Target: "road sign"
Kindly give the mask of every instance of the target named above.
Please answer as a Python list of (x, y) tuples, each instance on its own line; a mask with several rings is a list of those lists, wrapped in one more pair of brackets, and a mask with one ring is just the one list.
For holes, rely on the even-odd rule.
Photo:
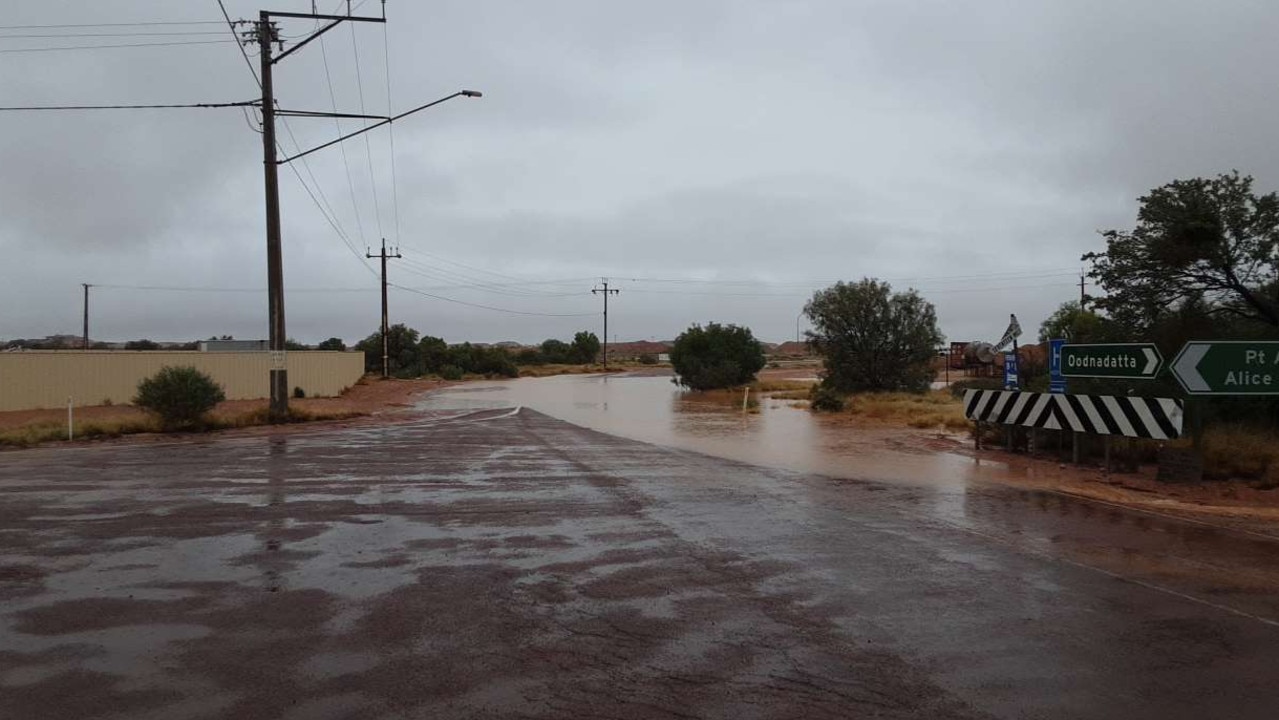
[(1049, 341), (1049, 385), (1050, 393), (1057, 394), (1065, 393), (1067, 389), (1067, 382), (1061, 371), (1061, 355), (1062, 347), (1066, 344), (1066, 340), (1062, 339), (1053, 339)]
[(1147, 343), (1131, 344), (1104, 344), (1064, 345), (1061, 354), (1062, 375), (1066, 377), (1083, 377), (1140, 380), (1153, 380), (1163, 365), (1163, 359), (1155, 345)]
[(1174, 375), (1190, 395), (1279, 395), (1279, 342), (1249, 341), (1188, 342), (1177, 355), (1170, 367)]
[(1015, 353), (1006, 353), (1004, 365), (1004, 385), (1007, 390), (1017, 390), (1019, 385), (1017, 357)]

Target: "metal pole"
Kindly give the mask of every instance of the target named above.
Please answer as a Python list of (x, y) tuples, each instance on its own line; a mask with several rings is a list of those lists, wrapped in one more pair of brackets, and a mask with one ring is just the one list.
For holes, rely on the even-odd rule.
[(263, 120), (262, 126), (266, 217), (269, 321), (269, 348), (272, 357), (270, 375), (270, 416), (273, 421), (283, 421), (289, 414), (287, 368), (281, 360), (284, 354), (286, 337), (284, 309), (281, 226), (279, 198), (278, 169), (271, 53), (275, 34), (267, 11), (261, 11), (258, 29), (262, 99), (261, 109)]
[(89, 289), (91, 285), (87, 283), (82, 283), (84, 296), (83, 303), (83, 336), (82, 349), (86, 350), (89, 349)]
[(389, 377), (388, 301), (387, 290), (387, 256), (385, 239), (383, 237), (381, 253), (381, 298), (382, 302), (381, 319), (382, 347), (382, 375), (384, 379)]
[(604, 322), (603, 355), (603, 369), (607, 372), (608, 348), (608, 298), (610, 294), (618, 294), (620, 291), (616, 289), (609, 290), (607, 279), (602, 279), (601, 283), (603, 287), (602, 289), (598, 288), (592, 289), (592, 294), (598, 294), (602, 293), (604, 297), (604, 310), (603, 314)]

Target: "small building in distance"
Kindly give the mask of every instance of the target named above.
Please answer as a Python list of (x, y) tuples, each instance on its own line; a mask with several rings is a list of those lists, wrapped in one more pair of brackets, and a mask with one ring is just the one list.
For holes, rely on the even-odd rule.
[(793, 357), (797, 358), (806, 357), (813, 355), (812, 349), (809, 343), (805, 342), (787, 341), (776, 346), (765, 354), (770, 356), (783, 357)]
[(207, 340), (199, 342), (198, 347), (199, 352), (247, 352), (260, 351), (264, 352), (268, 350), (268, 340)]

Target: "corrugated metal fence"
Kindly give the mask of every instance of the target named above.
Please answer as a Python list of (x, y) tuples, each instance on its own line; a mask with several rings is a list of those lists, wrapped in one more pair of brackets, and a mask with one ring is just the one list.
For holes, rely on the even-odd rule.
[[(0, 353), (0, 411), (66, 407), (69, 396), (76, 406), (129, 403), (135, 394), (138, 383), (166, 366), (192, 366), (208, 374), (222, 385), (228, 399), (255, 399), (269, 397), (270, 354), (263, 352), (120, 351), (70, 351), (33, 351)], [(306, 351), (288, 353), (286, 357), (290, 390), (300, 386), (308, 396), (336, 396), (357, 382), (364, 372), (364, 354), (359, 352)]]

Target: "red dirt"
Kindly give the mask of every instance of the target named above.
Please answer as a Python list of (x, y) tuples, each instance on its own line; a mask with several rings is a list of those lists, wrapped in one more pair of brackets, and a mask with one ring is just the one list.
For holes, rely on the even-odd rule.
[[(291, 407), (318, 414), (354, 414), (375, 416), (401, 412), (411, 407), (413, 397), (449, 384), (439, 380), (380, 380), (364, 379), (340, 397), (290, 399)], [(146, 417), (145, 411), (128, 405), (74, 407), (75, 424), (129, 421)], [(65, 423), (66, 409), (0, 412), (0, 430), (7, 430), (30, 424), (47, 423)], [(268, 403), (267, 399), (226, 401), (218, 405), (213, 414), (217, 419), (230, 420), (266, 408)]]

